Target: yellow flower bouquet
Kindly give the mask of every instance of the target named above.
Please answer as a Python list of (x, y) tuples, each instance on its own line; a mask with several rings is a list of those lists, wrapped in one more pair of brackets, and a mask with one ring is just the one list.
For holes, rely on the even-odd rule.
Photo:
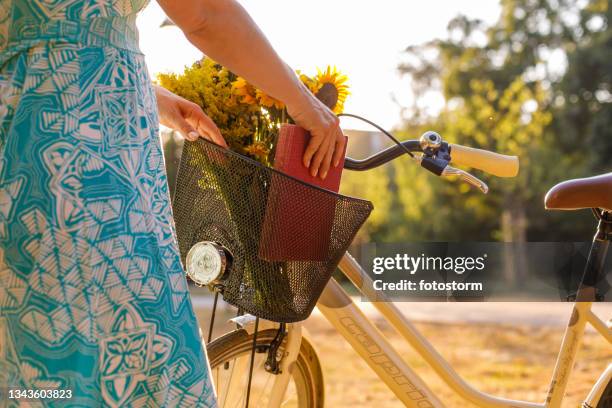
[[(291, 278), (307, 268), (312, 271), (318, 271), (302, 277), (300, 282), (317, 282), (330, 274), (332, 269), (324, 267), (330, 256), (325, 237), (338, 222), (334, 216), (337, 197), (316, 188), (311, 189), (289, 177), (283, 177), (245, 158), (253, 159), (265, 166), (272, 167), (276, 145), (283, 125), (292, 122), (284, 104), (210, 59), (204, 59), (186, 68), (181, 75), (169, 74), (158, 75), (158, 80), (161, 86), (199, 105), (217, 125), (232, 151), (217, 148), (201, 141), (187, 143), (183, 150), (173, 205), (177, 219), (177, 235), (183, 257), (197, 240), (211, 240), (228, 248), (232, 255), (232, 273), (228, 275), (223, 295), (225, 300), (254, 314), (273, 312), (282, 321), (295, 321), (303, 318), (305, 303), (293, 301), (293, 297), (318, 287), (315, 283), (296, 287)], [(348, 93), (347, 78), (331, 66), (310, 76), (302, 72), (295, 72), (305, 86), (336, 114), (341, 113)], [(309, 235), (308, 239), (316, 239), (317, 258), (295, 258), (282, 251), (287, 244), (277, 245), (284, 233), (296, 227), (293, 209), (299, 207), (299, 201), (304, 202), (314, 216), (305, 218), (296, 225), (323, 225), (323, 227), (306, 229), (323, 233)], [(360, 210), (357, 217), (367, 217), (369, 210)], [(298, 228), (292, 239), (305, 233)], [(346, 223), (351, 219), (344, 215), (341, 220)], [(349, 200), (343, 200), (345, 207)]]
[[(271, 165), (277, 135), (282, 123), (293, 123), (283, 103), (270, 96), (209, 58), (205, 58), (184, 69), (183, 74), (159, 74), (157, 78), (160, 85), (172, 92), (199, 105), (218, 127), (232, 150), (252, 158), (267, 166)], [(348, 93), (347, 77), (339, 72), (335, 67), (328, 66), (323, 70), (318, 70), (317, 75), (309, 76), (297, 70), (296, 74), (313, 94), (337, 114), (342, 113)]]

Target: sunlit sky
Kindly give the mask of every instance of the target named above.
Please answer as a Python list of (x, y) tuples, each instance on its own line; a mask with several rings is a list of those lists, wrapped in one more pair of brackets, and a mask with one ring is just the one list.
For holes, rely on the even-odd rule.
[[(239, 0), (259, 25), (282, 58), (293, 68), (312, 73), (319, 67), (333, 65), (349, 76), (351, 92), (344, 111), (365, 116), (389, 129), (400, 123), (402, 106), (410, 106), (411, 97), (408, 79), (399, 77), (397, 67), (402, 60), (402, 51), (409, 45), (419, 44), (435, 38), (445, 37), (447, 22), (460, 13), (492, 23), (496, 21), (500, 12), (499, 2), (492, 0), (429, 0), (425, 1), (393, 0), (361, 1), (352, 0)], [(181, 72), (184, 67), (201, 57), (202, 53), (185, 39), (177, 27), (158, 28), (166, 16), (156, 2), (152, 2), (139, 16), (140, 41), (151, 75), (161, 72)], [(434, 111), (442, 105), (441, 97), (429, 97), (428, 108)], [(350, 127), (360, 128), (352, 121)]]

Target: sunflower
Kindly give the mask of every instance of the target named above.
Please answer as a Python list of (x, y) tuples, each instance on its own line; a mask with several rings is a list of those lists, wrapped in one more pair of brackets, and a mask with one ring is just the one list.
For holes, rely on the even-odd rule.
[(265, 107), (271, 108), (273, 107), (279, 110), (281, 110), (285, 108), (284, 104), (280, 101), (266, 94), (262, 91), (258, 89), (256, 91), (256, 97), (260, 104)]
[(238, 76), (237, 80), (232, 83), (232, 89), (234, 94), (241, 97), (241, 102), (246, 104), (253, 105), (257, 103), (255, 87), (247, 82), (244, 78)]
[(316, 94), (319, 90), (320, 89), (320, 85), (312, 78), (305, 74), (301, 73), (301, 71), (297, 70), (296, 73), (298, 76), (301, 82), (314, 94)]
[(348, 80), (347, 76), (337, 71), (336, 67), (328, 66), (325, 71), (318, 70), (318, 72), (314, 79), (318, 89), (315, 94), (319, 100), (320, 100), (336, 114), (342, 113), (346, 99), (349, 93), (348, 90), (348, 86), (346, 83)]

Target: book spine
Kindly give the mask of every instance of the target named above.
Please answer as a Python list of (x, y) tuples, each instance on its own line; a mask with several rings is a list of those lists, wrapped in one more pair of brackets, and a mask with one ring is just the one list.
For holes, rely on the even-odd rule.
[(293, 127), (283, 125), (281, 128), (281, 133), (280, 142), (281, 152), (279, 159), (280, 159), (279, 163), (275, 163), (275, 168), (280, 171), (285, 172), (286, 170), (286, 166), (287, 156), (290, 150), (289, 148), (291, 144), (291, 139), (293, 135)]

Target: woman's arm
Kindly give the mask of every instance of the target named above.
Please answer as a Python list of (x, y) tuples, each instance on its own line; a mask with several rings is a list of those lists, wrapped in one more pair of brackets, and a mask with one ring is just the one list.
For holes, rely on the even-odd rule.
[(340, 163), (344, 141), (337, 117), (311, 94), (294, 73), (280, 58), (255, 23), (241, 5), (234, 0), (157, 0), (167, 14), (184, 32), (188, 40), (203, 52), (273, 97), (285, 103), (289, 113), (298, 124), (310, 131), (312, 137), (303, 159), (305, 166), (309, 167), (313, 176), (319, 175), (324, 178), (333, 159), (334, 167)]

